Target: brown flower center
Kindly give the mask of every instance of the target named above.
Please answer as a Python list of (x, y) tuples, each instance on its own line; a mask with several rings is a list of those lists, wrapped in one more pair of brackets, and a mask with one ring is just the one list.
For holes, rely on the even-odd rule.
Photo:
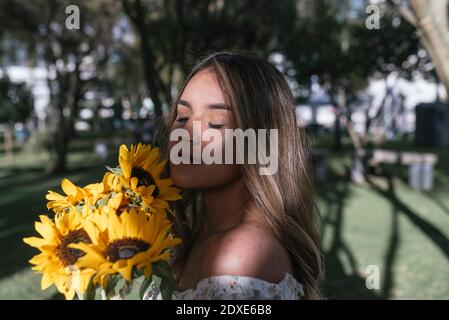
[(134, 167), (131, 172), (131, 176), (134, 177), (138, 178), (138, 182), (137, 186), (144, 186), (149, 187), (147, 186), (155, 185), (155, 188), (152, 195), (153, 197), (157, 197), (159, 193), (159, 189), (156, 185), (155, 181), (151, 174), (147, 171), (139, 167)]
[(131, 207), (127, 205), (123, 205), (125, 206), (120, 206), (116, 211), (116, 213), (119, 217), (123, 212), (128, 211), (133, 207)]
[(140, 239), (136, 238), (127, 237), (122, 239), (115, 240), (108, 244), (105, 252), (107, 257), (108, 261), (113, 262), (123, 259), (129, 259), (131, 258), (140, 252), (144, 252), (150, 248), (150, 245), (146, 242)]
[(70, 231), (67, 235), (61, 238), (59, 243), (56, 249), (56, 255), (61, 261), (65, 267), (75, 264), (78, 259), (85, 255), (84, 251), (77, 249), (68, 247), (70, 244), (82, 242), (87, 243), (92, 243), (86, 231), (82, 229)]

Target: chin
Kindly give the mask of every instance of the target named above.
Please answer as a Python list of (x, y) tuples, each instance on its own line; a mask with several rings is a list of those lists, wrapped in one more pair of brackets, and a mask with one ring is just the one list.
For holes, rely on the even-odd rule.
[(174, 184), (175, 185), (183, 189), (199, 189), (204, 187), (201, 177), (197, 169), (196, 169), (191, 165), (184, 165), (182, 164), (178, 165), (174, 165), (170, 164), (170, 176)]
[(215, 166), (197, 165), (185, 165), (187, 164), (174, 165), (170, 163), (170, 168), (171, 178), (175, 186), (185, 189), (206, 189), (219, 187), (237, 179), (240, 175), (240, 171), (235, 167), (234, 168), (224, 165)]

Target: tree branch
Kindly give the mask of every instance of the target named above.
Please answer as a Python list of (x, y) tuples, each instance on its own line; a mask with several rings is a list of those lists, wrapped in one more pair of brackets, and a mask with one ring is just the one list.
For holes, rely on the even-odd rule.
[(418, 23), (418, 20), (416, 16), (412, 10), (406, 5), (401, 1), (389, 0), (387, 0), (387, 4), (388, 4), (398, 11), (403, 18), (413, 26), (416, 27)]

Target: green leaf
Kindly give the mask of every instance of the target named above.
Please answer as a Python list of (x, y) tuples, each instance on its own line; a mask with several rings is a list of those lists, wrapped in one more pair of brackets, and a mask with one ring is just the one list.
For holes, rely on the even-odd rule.
[(92, 281), (91, 280), (88, 286), (84, 295), (83, 296), (83, 300), (95, 300), (96, 292), (96, 288)]
[(161, 278), (172, 278), (172, 275), (170, 266), (166, 260), (162, 260), (155, 262), (153, 265), (154, 273), (155, 273), (161, 276)]
[(167, 261), (163, 260), (154, 263), (153, 268), (154, 274), (161, 278), (160, 285), (160, 289), (162, 297), (165, 300), (171, 300), (172, 298), (172, 293), (174, 289), (174, 282), (172, 273), (169, 265)]
[(103, 206), (105, 206), (111, 197), (111, 194), (108, 194), (108, 195), (98, 200), (96, 204), (98, 207)]
[(148, 288), (152, 282), (153, 278), (151, 273), (150, 276), (146, 277), (145, 278), (141, 285), (139, 292), (139, 297), (142, 301), (144, 296), (144, 295)]
[(132, 273), (132, 279), (136, 279), (144, 275), (144, 270), (145, 269), (141, 268), (134, 267)]
[(161, 289), (161, 285), (162, 281), (161, 277), (157, 275), (154, 273), (153, 272), (152, 278), (155, 285), (155, 286), (159, 288), (160, 291)]
[(163, 278), (161, 282), (161, 287), (160, 287), (162, 298), (165, 300), (172, 300), (172, 295), (174, 288), (174, 284), (172, 280), (173, 279), (169, 279)]
[(104, 290), (107, 298), (114, 295), (115, 293), (115, 288), (121, 276), (115, 275), (109, 277), (107, 286), (106, 287)]

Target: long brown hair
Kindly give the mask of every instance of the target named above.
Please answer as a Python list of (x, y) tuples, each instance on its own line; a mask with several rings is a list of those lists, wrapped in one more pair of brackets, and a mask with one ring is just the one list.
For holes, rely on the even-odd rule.
[[(285, 77), (269, 62), (254, 56), (229, 52), (219, 52), (210, 54), (198, 62), (185, 79), (171, 105), (167, 128), (175, 121), (177, 105), (181, 95), (190, 79), (201, 70), (210, 69), (216, 73), (220, 85), (228, 99), (234, 113), (237, 127), (245, 130), (249, 128), (258, 129), (278, 129), (278, 140), (279, 170), (273, 175), (259, 175), (259, 164), (242, 164), (242, 176), (252, 199), (253, 199), (281, 242), (287, 249), (292, 259), (295, 278), (305, 286), (305, 299), (320, 298), (319, 283), (323, 273), (323, 261), (320, 249), (320, 241), (315, 222), (313, 188), (310, 174), (308, 141), (297, 127), (294, 99)], [(178, 221), (178, 233), (184, 239), (181, 257), (186, 258), (201, 222), (201, 212), (197, 192), (185, 190), (184, 200), (179, 202), (175, 209)]]

